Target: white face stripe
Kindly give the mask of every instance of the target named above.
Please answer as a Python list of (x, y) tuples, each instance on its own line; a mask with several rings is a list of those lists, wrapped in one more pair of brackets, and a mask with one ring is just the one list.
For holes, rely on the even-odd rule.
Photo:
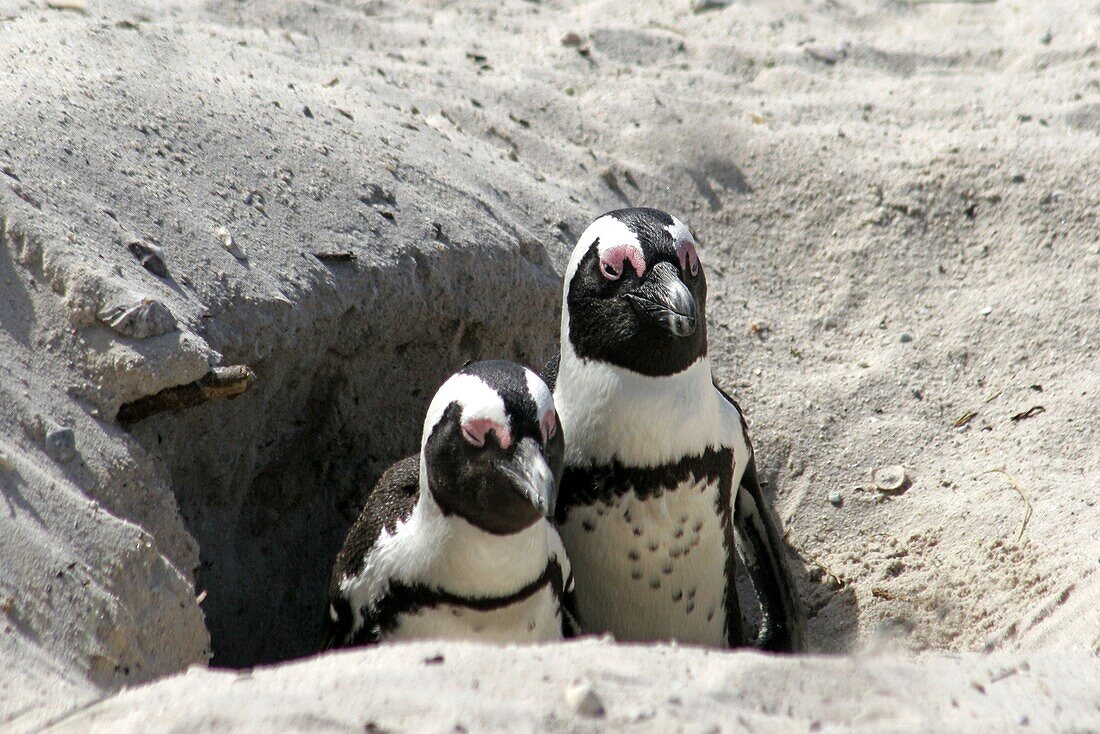
[(511, 433), (512, 427), (503, 400), (499, 394), (478, 376), (460, 373), (452, 376), (439, 388), (430, 404), (425, 418), (421, 444), (422, 453), (432, 431), (442, 418), (447, 406), (456, 401), (461, 407), (461, 419), (463, 423), (473, 420), (489, 420), (502, 426)]
[(674, 223), (665, 227), (675, 242), (687, 241), (696, 246), (695, 241), (688, 227), (680, 220), (676, 217), (670, 215)]
[(536, 404), (537, 414), (537, 418), (541, 423), (548, 413), (552, 413), (555, 408), (552, 394), (544, 381), (537, 374), (526, 368), (524, 369), (527, 382), (528, 391)]
[(636, 248), (644, 268), (644, 256), (636, 235), (621, 221), (609, 215), (605, 215), (595, 220), (582, 234), (569, 259), (564, 278), (564, 282), (567, 288), (576, 272), (580, 262), (596, 238), (599, 238), (598, 250), (601, 256), (608, 250), (614, 247), (625, 245)]

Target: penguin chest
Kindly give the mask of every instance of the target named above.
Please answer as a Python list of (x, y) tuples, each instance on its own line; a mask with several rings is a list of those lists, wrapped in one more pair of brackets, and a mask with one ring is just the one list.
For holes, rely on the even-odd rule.
[(728, 506), (729, 482), (713, 476), (698, 479), (691, 475), (675, 485), (639, 493), (629, 486), (606, 498), (571, 506), (560, 532), (573, 566), (577, 611), (586, 632), (610, 632), (619, 640), (637, 641), (674, 639), (682, 642), (724, 647), (727, 643), (726, 624), (727, 569), (729, 514), (722, 511), (721, 493), (725, 492)]
[(548, 583), (525, 599), (498, 608), (486, 609), (460, 604), (442, 603), (400, 613), (395, 617), (393, 629), (383, 637), (388, 641), (423, 639), (453, 639), (476, 640), (497, 643), (537, 642), (560, 640), (562, 636), (562, 625), (559, 600)]

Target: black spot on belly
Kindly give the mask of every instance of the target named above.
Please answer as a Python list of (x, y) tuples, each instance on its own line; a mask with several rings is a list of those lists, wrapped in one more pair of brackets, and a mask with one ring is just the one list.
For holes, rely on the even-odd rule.
[(636, 537), (640, 537), (642, 535), (642, 531), (640, 527), (636, 526), (632, 528), (633, 535)]
[(583, 529), (587, 532), (591, 532), (596, 528), (593, 522), (589, 520), (583, 520), (582, 525)]
[(695, 607), (694, 603), (690, 602), (686, 605), (685, 612), (686, 614), (690, 615), (693, 611)]
[(640, 560), (640, 555), (638, 551), (633, 549), (628, 552), (628, 560), (636, 562)]
[(677, 527), (677, 528), (674, 533), (674, 538), (678, 539), (683, 537), (684, 533), (684, 529), (681, 527)]
[(712, 610), (708, 612), (706, 619), (708, 622), (712, 621), (712, 620), (714, 616), (714, 610)]
[(683, 552), (681, 548), (677, 547), (673, 547), (669, 549), (669, 557), (673, 559), (677, 559), (681, 556)]
[(672, 573), (673, 567), (671, 563), (665, 563), (662, 568), (662, 572), (664, 575), (668, 575)]
[(659, 547), (659, 543), (656, 541), (650, 541), (647, 547), (650, 552), (656, 552)]
[(679, 522), (682, 526), (682, 524), (686, 524), (688, 521), (688, 516), (686, 515), (681, 515), (679, 519)]
[(642, 576), (641, 569), (636, 568), (631, 571), (631, 575), (632, 579), (637, 580), (641, 580)]
[(650, 588), (655, 590), (660, 589), (661, 585), (659, 577), (654, 577), (649, 580), (649, 584)]
[(688, 591), (688, 597), (689, 601), (694, 599), (696, 595), (696, 590), (697, 589), (693, 588)]
[(700, 520), (695, 524), (693, 528), (693, 532), (697, 535), (700, 533), (704, 523)]
[(683, 590), (677, 589), (672, 595), (672, 600), (678, 602), (683, 598)]

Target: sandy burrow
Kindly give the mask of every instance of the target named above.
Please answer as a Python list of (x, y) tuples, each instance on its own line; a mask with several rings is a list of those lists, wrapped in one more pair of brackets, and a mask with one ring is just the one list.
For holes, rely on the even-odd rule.
[[(719, 379), (746, 407), (764, 475), (794, 552), (814, 650), (848, 652), (891, 641), (885, 657), (786, 661), (743, 655), (704, 658), (752, 665), (770, 687), (828, 688), (846, 666), (872, 664), (902, 671), (912, 687), (890, 695), (899, 711), (917, 690), (948, 688), (995, 718), (1004, 709), (969, 685), (987, 659), (926, 651), (1019, 653), (1035, 665), (985, 689), (1037, 680), (1015, 700), (1042, 705), (1083, 682), (1097, 686), (1100, 643), (1100, 221), (1100, 10), (1077, 1), (964, 3), (745, 1), (697, 14), (688, 2), (467, 3), (89, 2), (85, 12), (0, 0), (0, 464), (0, 655), (0, 723), (30, 728), (120, 687), (181, 671), (251, 630), (230, 661), (275, 660), (308, 652), (325, 565), (362, 483), (416, 440), (415, 415), (442, 375), (468, 357), (514, 356), (535, 365), (554, 348), (556, 278), (575, 237), (595, 214), (625, 204), (662, 206), (692, 224), (708, 271), (711, 356)], [(211, 364), (252, 363), (262, 379), (242, 398), (152, 420), (128, 434), (112, 421), (121, 401), (200, 376)], [(143, 340), (120, 337), (96, 318), (109, 301), (155, 295), (179, 318), (179, 332)], [(399, 653), (381, 650), (256, 674), (310, 683), (314, 665), (331, 670)], [(173, 279), (157, 280), (124, 249), (132, 237), (163, 245)], [(869, 473), (881, 465), (904, 465), (910, 482), (900, 494), (875, 491)], [(60, 424), (75, 428), (74, 457), (49, 452), (45, 437)], [(629, 658), (690, 653), (599, 647), (599, 658)], [(567, 667), (587, 664), (585, 645), (546, 654), (570, 657)], [(1094, 703), (1067, 698), (1066, 716), (1092, 716)], [(247, 260), (225, 250), (221, 227), (229, 228)], [(355, 262), (318, 260), (323, 253), (354, 252)]]
[[(1087, 676), (1066, 676), (1067, 669), (1096, 671), (1095, 661), (1086, 653), (1067, 653), (926, 655), (917, 660), (872, 652), (855, 656), (779, 658), (751, 652), (726, 653), (693, 648), (630, 646), (592, 640), (558, 645), (502, 648), (468, 644), (416, 643), (332, 654), (280, 666), (244, 672), (216, 671), (197, 667), (167, 681), (130, 690), (107, 701), (49, 723), (58, 732), (210, 731), (217, 732), (547, 731), (738, 732), (1009, 732), (1094, 731), (1100, 728), (1100, 693)], [(581, 703), (579, 694), (587, 685), (599, 701)]]

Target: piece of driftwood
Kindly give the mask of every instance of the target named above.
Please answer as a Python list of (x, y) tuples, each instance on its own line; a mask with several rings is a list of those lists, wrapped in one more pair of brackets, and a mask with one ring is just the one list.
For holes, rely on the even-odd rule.
[(118, 422), (124, 426), (128, 426), (153, 415), (170, 410), (182, 410), (219, 398), (232, 398), (246, 392), (256, 379), (254, 371), (245, 364), (226, 367), (216, 367), (200, 379), (188, 384), (166, 388), (152, 395), (145, 396), (121, 406), (117, 415)]

